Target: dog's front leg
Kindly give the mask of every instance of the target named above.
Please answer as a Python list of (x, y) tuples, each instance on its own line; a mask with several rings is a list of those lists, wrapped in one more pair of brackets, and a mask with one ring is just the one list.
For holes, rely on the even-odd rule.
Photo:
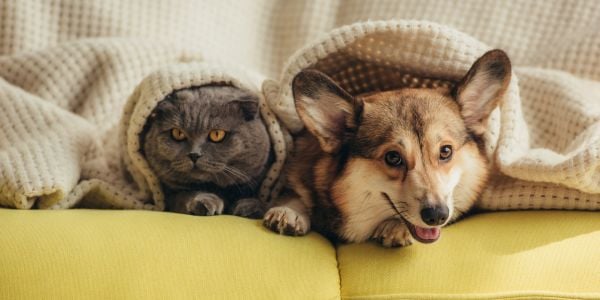
[(397, 218), (391, 218), (384, 221), (377, 226), (371, 238), (379, 243), (385, 247), (400, 247), (407, 246), (412, 244), (412, 238), (409, 230), (407, 226), (401, 219)]
[(275, 232), (286, 235), (299, 236), (305, 235), (310, 229), (310, 220), (308, 212), (308, 209), (299, 196), (288, 196), (279, 199), (277, 204), (269, 209), (264, 216), (263, 222), (265, 226)]

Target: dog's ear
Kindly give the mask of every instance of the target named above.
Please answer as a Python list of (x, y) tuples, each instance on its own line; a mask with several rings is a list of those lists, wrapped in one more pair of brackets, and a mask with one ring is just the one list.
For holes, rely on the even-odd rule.
[(461, 109), (461, 114), (467, 127), (475, 134), (483, 134), (486, 129), (487, 121), (491, 112), (496, 108), (508, 87), (511, 76), (511, 64), (509, 59), (504, 51), (497, 49), (486, 53), (476, 61), (466, 75), (457, 85), (453, 93)]
[(307, 130), (313, 134), (318, 140), (323, 151), (330, 153), (337, 153), (345, 141), (347, 134), (358, 127), (358, 117), (362, 110), (362, 101), (356, 99), (345, 91), (326, 75), (319, 71), (313, 70), (304, 70), (295, 77), (292, 84), (296, 109)]

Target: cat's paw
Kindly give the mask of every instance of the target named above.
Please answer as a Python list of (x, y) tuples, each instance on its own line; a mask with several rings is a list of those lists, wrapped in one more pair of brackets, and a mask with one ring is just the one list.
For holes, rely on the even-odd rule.
[(296, 236), (301, 236), (306, 234), (310, 228), (310, 221), (307, 215), (298, 212), (291, 208), (283, 206), (278, 206), (270, 209), (266, 212), (263, 221), (265, 226), (275, 232), (282, 234)]
[(218, 196), (214, 194), (210, 193), (200, 193), (191, 198), (187, 201), (184, 206), (185, 210), (184, 213), (201, 216), (209, 216), (218, 215), (222, 214), (224, 207), (224, 201)]
[(393, 219), (388, 219), (379, 224), (375, 230), (371, 238), (379, 243), (385, 247), (401, 247), (408, 246), (412, 244), (412, 237), (408, 228), (406, 224), (400, 219), (392, 218)]
[(255, 219), (259, 219), (263, 217), (264, 213), (264, 205), (259, 199), (255, 198), (245, 198), (237, 201), (231, 212), (232, 214), (237, 216)]

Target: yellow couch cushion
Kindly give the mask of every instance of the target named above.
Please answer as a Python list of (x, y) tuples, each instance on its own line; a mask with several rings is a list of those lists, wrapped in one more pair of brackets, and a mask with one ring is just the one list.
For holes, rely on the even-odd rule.
[(158, 212), (78, 210), (58, 211), (23, 211), (0, 209), (0, 299), (91, 299), (177, 299), (192, 298), (215, 299), (326, 299), (339, 298), (339, 279), (334, 247), (318, 234), (297, 238), (280, 236), (263, 229), (260, 222), (228, 216), (212, 217), (197, 217)]
[(343, 299), (462, 299), (501, 298), (505, 299), (542, 298), (587, 298), (600, 299), (600, 212), (568, 212), (548, 211), (543, 212), (513, 212), (482, 214), (473, 216), (444, 229), (440, 240), (432, 245), (417, 244), (406, 248), (390, 250), (372, 244), (346, 245), (337, 248)]

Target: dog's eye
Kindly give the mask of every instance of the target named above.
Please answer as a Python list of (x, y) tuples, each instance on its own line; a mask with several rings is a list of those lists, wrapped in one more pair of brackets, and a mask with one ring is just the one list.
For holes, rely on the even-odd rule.
[(399, 167), (403, 165), (405, 163), (404, 162), (399, 152), (395, 151), (390, 151), (385, 154), (385, 162), (390, 166), (395, 167)]
[(452, 156), (452, 146), (448, 145), (445, 145), (440, 148), (440, 160), (444, 161), (449, 160)]

